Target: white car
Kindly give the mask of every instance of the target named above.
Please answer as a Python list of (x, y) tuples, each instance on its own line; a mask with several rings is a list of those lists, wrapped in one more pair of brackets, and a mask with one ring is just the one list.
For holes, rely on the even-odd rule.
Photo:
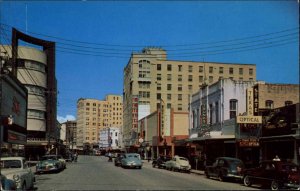
[(23, 157), (2, 157), (4, 158), (0, 158), (1, 172), (1, 174), (5, 175), (7, 179), (13, 180), (16, 184), (18, 190), (29, 190), (34, 188), (35, 176), (31, 169), (31, 168), (28, 167), (27, 163)]
[(186, 157), (181, 157), (176, 155), (170, 160), (165, 162), (165, 167), (167, 170), (180, 171), (184, 171), (189, 173), (191, 169), (191, 165), (189, 163), (188, 159), (184, 158)]

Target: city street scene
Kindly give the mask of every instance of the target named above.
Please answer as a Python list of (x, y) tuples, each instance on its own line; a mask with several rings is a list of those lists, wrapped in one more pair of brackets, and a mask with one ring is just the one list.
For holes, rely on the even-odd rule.
[(299, 1), (99, 1), (82, 0), (78, 1), (0, 1), (0, 190), (239, 190), (300, 190), (300, 133), (299, 44)]

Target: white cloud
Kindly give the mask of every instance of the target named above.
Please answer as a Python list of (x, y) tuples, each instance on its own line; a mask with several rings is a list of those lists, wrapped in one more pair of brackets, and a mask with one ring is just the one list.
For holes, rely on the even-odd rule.
[(57, 120), (61, 123), (63, 123), (67, 121), (77, 120), (76, 119), (73, 115), (66, 115), (65, 117), (59, 116), (57, 116)]

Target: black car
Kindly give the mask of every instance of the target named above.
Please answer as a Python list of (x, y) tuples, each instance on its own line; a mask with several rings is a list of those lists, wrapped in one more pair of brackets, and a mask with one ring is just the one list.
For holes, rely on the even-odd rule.
[(300, 173), (299, 166), (291, 162), (279, 161), (262, 161), (259, 166), (255, 168), (247, 169), (244, 172), (244, 176), (243, 181), (245, 186), (250, 186), (253, 184), (259, 184), (264, 186), (268, 186), (271, 190), (278, 190), (283, 188), (286, 189), (291, 188), (296, 190), (300, 190)]
[(165, 156), (160, 156), (158, 159), (154, 160), (153, 159), (152, 165), (154, 169), (156, 167), (161, 168), (165, 168), (165, 162), (171, 160), (171, 157)]
[(116, 158), (115, 156), (114, 162), (115, 166), (121, 166), (121, 161), (124, 157), (124, 154), (122, 153), (117, 153)]
[(216, 159), (212, 166), (206, 166), (205, 170), (205, 174), (207, 178), (213, 177), (217, 178), (221, 181), (223, 181), (226, 179), (230, 178), (235, 179), (242, 180), (243, 176), (242, 174), (244, 169), (244, 165), (242, 161), (240, 159), (228, 157), (220, 157)]

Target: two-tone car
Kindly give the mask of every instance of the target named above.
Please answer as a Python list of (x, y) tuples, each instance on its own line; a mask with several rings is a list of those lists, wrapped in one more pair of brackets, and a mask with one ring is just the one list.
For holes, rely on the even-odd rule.
[(2, 157), (4, 158), (0, 158), (1, 172), (1, 174), (5, 176), (8, 180), (13, 180), (18, 190), (27, 190), (32, 189), (34, 188), (35, 176), (31, 169), (32, 168), (29, 168), (25, 159), (26, 158), (20, 157)]
[(63, 164), (58, 159), (50, 157), (43, 157), (41, 161), (39, 161), (36, 165), (36, 173), (38, 174), (43, 173), (58, 172), (62, 170), (63, 168)]
[(208, 166), (206, 166), (205, 170), (205, 174), (207, 178), (210, 178), (211, 177), (219, 179), (221, 181), (223, 181), (227, 179), (237, 179), (241, 181), (243, 177), (244, 164), (241, 160), (237, 158), (227, 157), (218, 157), (213, 164), (214, 165)]
[(245, 186), (250, 186), (253, 184), (259, 184), (264, 186), (268, 186), (271, 190), (278, 190), (284, 188), (289, 188), (296, 189), (300, 190), (300, 175), (299, 166), (291, 162), (289, 162), (269, 160), (270, 161), (262, 161), (258, 167), (245, 170), (244, 173), (243, 182)]
[(137, 168), (142, 169), (143, 163), (139, 154), (137, 153), (127, 153), (125, 154), (124, 154), (122, 159), (121, 160), (121, 167), (126, 168)]
[(188, 172), (189, 174), (191, 170), (191, 166), (188, 159), (187, 158), (176, 155), (170, 160), (165, 162), (165, 169), (170, 170), (184, 172)]

